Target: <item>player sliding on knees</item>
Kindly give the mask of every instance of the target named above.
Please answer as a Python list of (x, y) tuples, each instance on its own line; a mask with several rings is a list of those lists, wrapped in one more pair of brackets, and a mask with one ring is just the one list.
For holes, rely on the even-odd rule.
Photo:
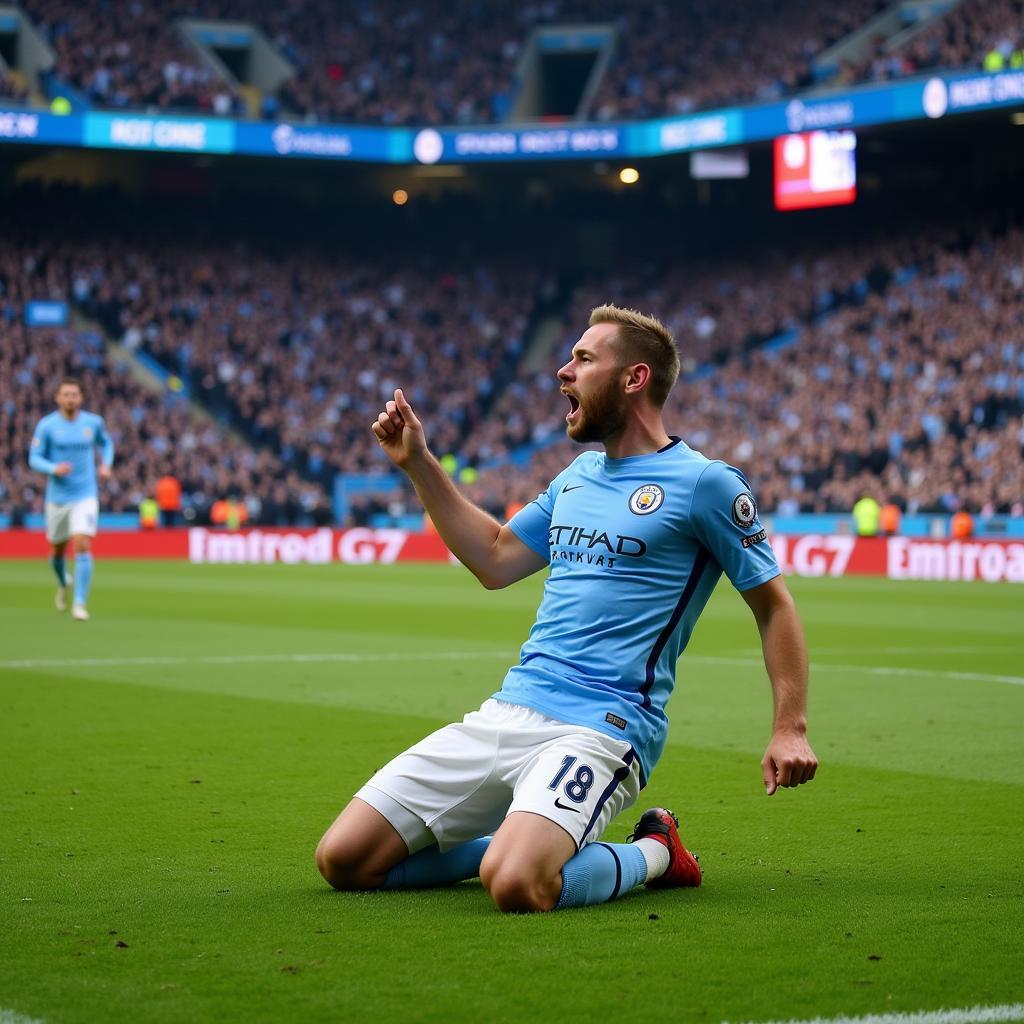
[(747, 482), (737, 470), (694, 451), (664, 429), (662, 407), (679, 373), (679, 353), (669, 332), (656, 319), (612, 306), (600, 306), (557, 377), (569, 404), (566, 433), (577, 442), (600, 442), (605, 451), (583, 453), (504, 526), (462, 496), (428, 448), (423, 427), (400, 389), (372, 427), (384, 451), (409, 477), (445, 544), (488, 590), (504, 587), (544, 568), (550, 568), (534, 627), (496, 694), (478, 709), (403, 752), (369, 780), (328, 829), (315, 852), (319, 869), (330, 885), (343, 890), (437, 886), (479, 876), (499, 910), (542, 911), (608, 902), (644, 882), (650, 889), (700, 885), (701, 869), (680, 838), (676, 815), (660, 807), (643, 812), (627, 845), (597, 842), (610, 820), (633, 804), (654, 770), (666, 740), (665, 706), (673, 689), (676, 662), (723, 570), (743, 594), (757, 623), (774, 698), (774, 725), (762, 764), (767, 794), (812, 780), (818, 763), (806, 737), (807, 659), (801, 623), (765, 536)]

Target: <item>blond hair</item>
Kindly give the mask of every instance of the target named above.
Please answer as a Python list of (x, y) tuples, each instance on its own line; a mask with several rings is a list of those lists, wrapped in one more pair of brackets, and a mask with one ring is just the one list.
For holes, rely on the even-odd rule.
[(610, 304), (605, 304), (592, 309), (589, 321), (590, 326), (603, 323), (611, 323), (619, 326), (614, 340), (618, 351), (625, 363), (643, 362), (650, 367), (651, 373), (648, 394), (657, 407), (663, 406), (679, 375), (680, 361), (678, 348), (671, 333), (656, 317)]

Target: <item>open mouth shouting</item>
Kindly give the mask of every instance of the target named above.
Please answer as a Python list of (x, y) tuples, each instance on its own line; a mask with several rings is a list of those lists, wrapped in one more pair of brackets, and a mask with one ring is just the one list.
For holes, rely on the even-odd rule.
[(562, 393), (565, 395), (569, 402), (570, 408), (565, 418), (567, 423), (571, 424), (575, 422), (579, 419), (580, 411), (581, 406), (579, 400), (567, 390), (562, 389)]

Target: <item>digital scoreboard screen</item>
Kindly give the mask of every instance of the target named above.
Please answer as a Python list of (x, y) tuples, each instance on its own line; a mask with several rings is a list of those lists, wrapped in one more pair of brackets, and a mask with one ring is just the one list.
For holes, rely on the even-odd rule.
[(774, 189), (776, 209), (782, 211), (852, 204), (856, 198), (856, 135), (852, 130), (807, 132), (777, 137), (774, 141)]

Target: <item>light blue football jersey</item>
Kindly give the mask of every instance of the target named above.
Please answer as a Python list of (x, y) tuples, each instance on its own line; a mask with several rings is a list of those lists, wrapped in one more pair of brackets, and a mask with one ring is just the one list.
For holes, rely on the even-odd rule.
[(731, 465), (711, 460), (675, 438), (672, 444), (653, 454), (615, 459), (598, 452), (584, 452), (533, 501), (514, 516), (509, 525), (517, 537), (551, 563), (538, 613), (517, 665), (508, 671), (497, 699), (530, 707), (561, 721), (586, 726), (632, 744), (646, 782), (664, 747), (668, 721), (664, 709), (675, 684), (675, 666), (723, 570), (740, 592), (765, 583), (780, 574), (745, 477)]
[[(58, 410), (43, 417), (35, 428), (29, 454), (29, 465), (34, 470), (48, 474), (45, 499), (48, 503), (67, 504), (98, 496), (95, 451), (99, 447), (103, 464), (112, 465), (115, 449), (101, 416), (80, 409), (73, 420), (68, 420)], [(60, 462), (71, 463), (71, 473), (63, 477), (54, 476), (53, 471)]]

